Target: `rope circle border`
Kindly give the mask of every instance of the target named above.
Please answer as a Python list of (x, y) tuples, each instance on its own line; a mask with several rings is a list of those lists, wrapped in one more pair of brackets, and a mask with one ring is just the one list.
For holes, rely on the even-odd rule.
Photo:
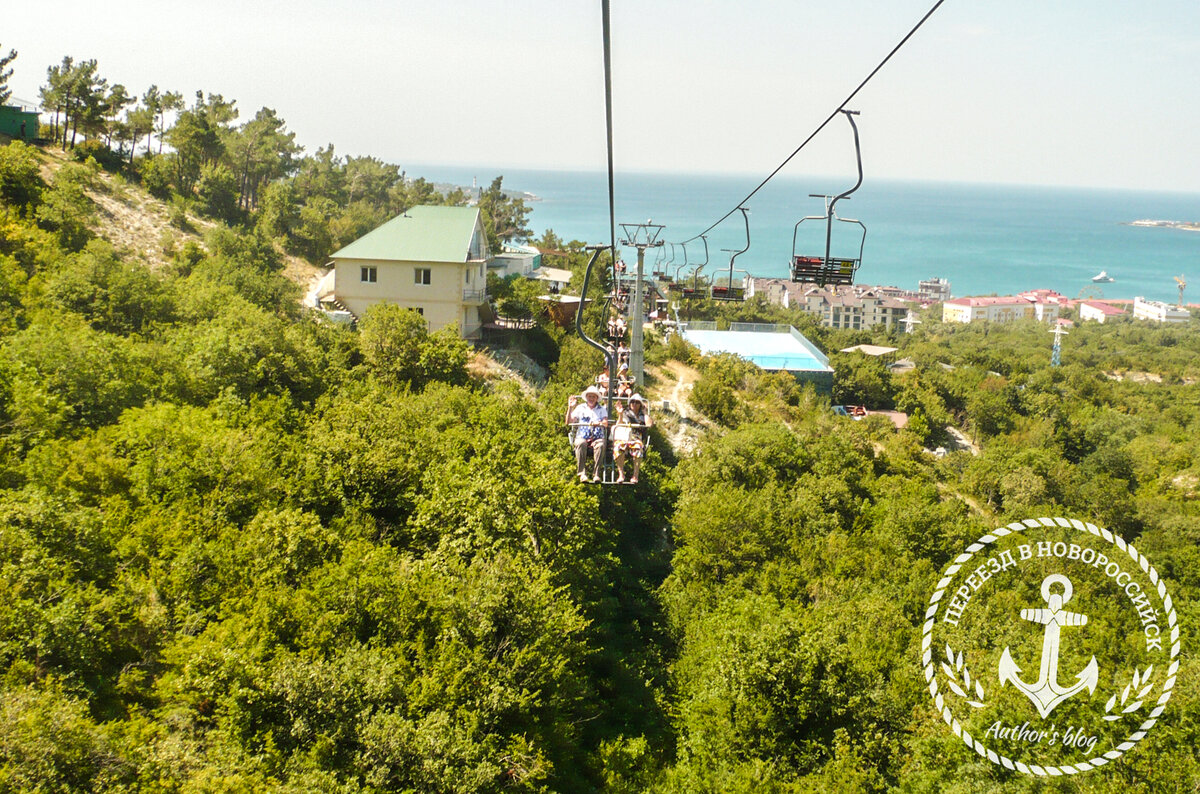
[[(1174, 604), (1154, 566), (1130, 544), (1110, 531), (1079, 520), (1058, 517), (1022, 520), (999, 527), (981, 537), (948, 565), (935, 589), (926, 612), (922, 638), (922, 662), (930, 693), (943, 719), (966, 745), (991, 762), (1019, 772), (1041, 776), (1059, 776), (1079, 773), (1103, 766), (1120, 757), (1142, 740), (1150, 729), (1155, 725), (1170, 699), (1177, 677), (1180, 650), (1179, 629)], [(998, 754), (970, 735), (954, 717), (938, 687), (936, 669), (932, 659), (932, 633), (940, 601), (953, 578), (976, 553), (1005, 536), (1042, 526), (1067, 528), (1089, 533), (1106, 541), (1127, 553), (1155, 587), (1167, 617), (1171, 641), (1170, 664), (1162, 692), (1148, 718), (1115, 749), (1073, 765), (1055, 766), (1028, 765)]]

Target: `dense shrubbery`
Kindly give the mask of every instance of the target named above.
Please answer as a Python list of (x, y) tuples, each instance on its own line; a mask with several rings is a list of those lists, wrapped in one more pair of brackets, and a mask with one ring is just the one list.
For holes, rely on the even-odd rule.
[[(810, 395), (795, 402), (762, 400), (764, 375), (736, 369), (720, 357), (702, 360), (695, 404), (726, 427), (679, 467), (680, 498), (672, 525), (677, 544), (672, 574), (660, 592), (680, 647), (675, 672), (677, 761), (658, 782), (667, 791), (940, 791), (1041, 790), (1028, 780), (979, 761), (940, 721), (918, 670), (920, 623), (936, 573), (966, 545), (992, 526), (1030, 516), (1071, 515), (1104, 524), (1152, 555), (1184, 612), (1194, 617), (1192, 574), (1183, 571), (1196, 556), (1196, 527), (1200, 526), (1196, 385), (1200, 336), (1195, 329), (1087, 325), (1074, 329), (1063, 367), (1052, 368), (1044, 325), (1032, 323), (1004, 327), (948, 326), (928, 321), (915, 335), (869, 340), (813, 329), (826, 347), (888, 340), (920, 366), (898, 377), (866, 357), (837, 356), (834, 401), (898, 407), (918, 419), (899, 434), (882, 425), (835, 418)], [(1197, 703), (1190, 687), (1171, 703), (1169, 721), (1148, 745), (1104, 771), (1047, 790), (1076, 791), (1171, 790), (1200, 780), (1191, 715)], [(938, 461), (916, 444), (943, 439), (946, 423), (967, 429), (983, 447), (979, 456), (960, 451)], [(1147, 370), (1152, 377), (1116, 379), (1128, 370)]]
[[(622, 555), (648, 556), (654, 531), (629, 498), (601, 506), (595, 491), (570, 483), (558, 405), (539, 405), (509, 389), (491, 390), (467, 377), (468, 347), (454, 335), (428, 333), (419, 317), (387, 305), (367, 313), (357, 334), (304, 317), (271, 243), (257, 234), (218, 227), (162, 274), (123, 259), (105, 242), (68, 240), (45, 210), (54, 191), (83, 177), (60, 171), (53, 187), (39, 185), (20, 145), (0, 151), (5, 202), (6, 323), (0, 342), (0, 592), (0, 703), (0, 788), (50, 790), (183, 790), (268, 788), (366, 790), (588, 790), (604, 778), (598, 747), (620, 748), (666, 726), (642, 679), (647, 651), (630, 624), (656, 621), (641, 562), (619, 566)], [(651, 707), (631, 716), (611, 704), (631, 701)]]

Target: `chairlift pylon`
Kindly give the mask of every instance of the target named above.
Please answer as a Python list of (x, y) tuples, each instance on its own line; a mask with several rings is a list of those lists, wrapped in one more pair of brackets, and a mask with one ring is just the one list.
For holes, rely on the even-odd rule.
[[(852, 128), (855, 147), (858, 176), (857, 182), (849, 189), (835, 196), (819, 194), (809, 194), (813, 198), (822, 198), (825, 202), (825, 214), (820, 216), (807, 216), (799, 220), (794, 226), (792, 255), (790, 264), (791, 280), (795, 282), (812, 283), (822, 286), (852, 284), (857, 270), (861, 263), (866, 233), (866, 226), (857, 219), (841, 218), (836, 215), (836, 205), (841, 199), (848, 198), (861, 186), (863, 179), (861, 150), (857, 126), (853, 118), (859, 112), (842, 109)], [(858, 257), (833, 257), (832, 252), (833, 225), (835, 221), (860, 226)], [(824, 256), (800, 254), (798, 243), (800, 227), (805, 221), (825, 221), (825, 241)]]

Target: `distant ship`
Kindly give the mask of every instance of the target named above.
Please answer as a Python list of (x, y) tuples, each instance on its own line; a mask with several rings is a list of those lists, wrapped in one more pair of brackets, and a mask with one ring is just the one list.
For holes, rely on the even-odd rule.
[(1108, 275), (1106, 271), (1102, 271), (1091, 279), (1093, 283), (1109, 283), (1114, 282), (1114, 279)]

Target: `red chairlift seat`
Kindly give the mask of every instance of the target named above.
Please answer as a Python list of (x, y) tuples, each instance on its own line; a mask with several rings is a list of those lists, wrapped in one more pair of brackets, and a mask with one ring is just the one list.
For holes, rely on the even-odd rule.
[(856, 272), (860, 263), (860, 258), (831, 258), (827, 263), (824, 257), (793, 255), (791, 265), (791, 280), (795, 282), (815, 283), (821, 286), (830, 285), (853, 285)]
[(733, 302), (745, 300), (745, 287), (712, 286), (711, 291), (711, 299), (719, 301), (726, 301)]

